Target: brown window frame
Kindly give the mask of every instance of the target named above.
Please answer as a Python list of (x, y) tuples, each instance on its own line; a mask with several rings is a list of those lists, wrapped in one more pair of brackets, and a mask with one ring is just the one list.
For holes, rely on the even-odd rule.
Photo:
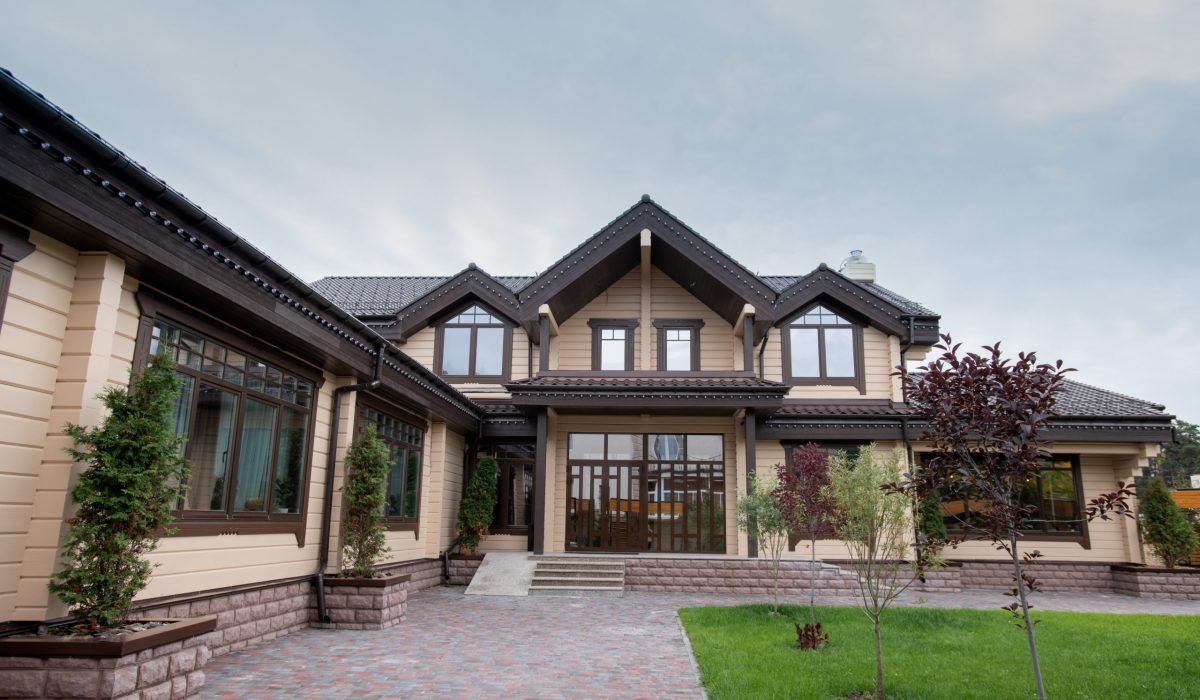
[[(421, 432), (421, 441), (419, 445), (394, 438), (384, 434), (379, 434), (380, 439), (389, 446), (389, 458), (392, 447), (405, 450), (406, 459), (405, 467), (407, 471), (407, 452), (415, 449), (420, 456), (417, 471), (416, 513), (412, 516), (400, 516), (388, 515), (386, 509), (381, 521), (388, 531), (413, 531), (419, 538), (419, 528), (424, 488), (424, 470), (427, 465), (425, 452), (429, 437), (428, 422), (408, 412), (372, 397), (360, 400), (356, 407), (354, 434), (356, 440), (367, 421), (363, 409), (394, 421), (406, 424)], [(394, 460), (389, 468), (388, 483), (390, 487), (395, 465)]]
[[(449, 382), (489, 384), (502, 384), (510, 381), (512, 369), (512, 343), (513, 325), (503, 320), (505, 317), (483, 302), (473, 300), (458, 306), (451, 312), (444, 315), (435, 326), (434, 370), (437, 375)], [(502, 372), (498, 375), (480, 375), (475, 372), (478, 328), (504, 328), (504, 335), (502, 345)], [(446, 327), (453, 328), (471, 328), (468, 364), (469, 370), (468, 374), (454, 375), (445, 373), (442, 368), (445, 339), (445, 331)], [(500, 321), (494, 324), (456, 324), (448, 322), (475, 305)]]
[[(851, 386), (857, 388), (860, 394), (866, 394), (863, 328), (862, 324), (852, 316), (834, 305), (824, 301), (818, 301), (808, 305), (790, 316), (780, 324), (782, 361), (784, 383), (790, 386)], [(854, 377), (826, 377), (825, 329), (841, 329), (849, 328), (852, 332), (854, 371)], [(820, 376), (814, 377), (797, 377), (792, 373), (791, 331), (793, 327), (817, 330), (818, 344), (818, 364)], [(794, 324), (796, 320), (802, 317), (817, 306), (822, 306), (846, 320), (848, 325), (820, 324)]]
[[(1084, 498), (1080, 454), (1052, 454), (1047, 462), (1070, 462), (1075, 492), (1076, 510), (1079, 516), (1079, 531), (1051, 531), (1044, 528), (1038, 529), (1025, 529), (1020, 532), (1021, 539), (1031, 541), (1064, 541), (1080, 543), (1084, 549), (1091, 549), (1089, 527), (1084, 512), (1086, 505)], [(947, 519), (946, 528), (949, 535), (965, 535), (976, 534), (955, 525)], [(1042, 513), (1040, 480), (1041, 481), (1041, 469), (1037, 477), (1039, 484), (1037, 491), (1039, 503), (1037, 516)], [(919, 453), (918, 462), (929, 458), (930, 452)], [(964, 498), (964, 514), (968, 511), (969, 505)]]
[(479, 449), (479, 459), (488, 454), (494, 455), (499, 466), (498, 481), (498, 501), (489, 530), (489, 534), (529, 535), (530, 525), (507, 525), (510, 482), (508, 475), (515, 466), (532, 465), (536, 474), (536, 451), (527, 458), (511, 456), (501, 456), (496, 454), (499, 448), (511, 445), (518, 445), (532, 447), (536, 450), (536, 444), (528, 441), (507, 440), (502, 442), (495, 442)]
[[(705, 324), (704, 320), (696, 319), (657, 319), (652, 322), (657, 331), (657, 370), (663, 372), (692, 372), (701, 370), (701, 330)], [(690, 343), (691, 367), (687, 370), (667, 370), (667, 334), (668, 330), (689, 330), (693, 334)]]
[[(143, 285), (135, 295), (141, 314), (134, 355), (134, 368), (145, 367), (150, 358), (150, 348), (155, 321), (161, 321), (211, 340), (246, 357), (286, 371), (313, 384), (311, 406), (305, 407), (187, 367), (176, 370), (195, 378), (193, 405), (189, 418), (189, 434), (196, 416), (195, 403), (199, 399), (201, 383), (238, 395), (238, 406), (233, 430), (236, 440), (229, 457), (228, 481), (225, 511), (175, 509), (174, 536), (203, 536), (237, 534), (293, 534), (300, 548), (305, 542), (317, 409), (324, 378), (320, 370), (300, 363), (244, 333)], [(285, 407), (307, 411), (307, 429), (298, 513), (271, 513), (269, 506), (262, 512), (235, 512), (233, 488), (236, 483), (243, 416), (248, 398), (280, 408)], [(270, 504), (273, 497), (275, 462), (278, 444), (273, 445), (266, 500)], [(278, 427), (283, 418), (281, 409), (276, 419)]]
[[(623, 372), (632, 371), (634, 366), (634, 333), (640, 324), (638, 319), (589, 319), (588, 324), (592, 331), (592, 371)], [(625, 367), (620, 370), (601, 370), (602, 330), (626, 330), (625, 345)]]

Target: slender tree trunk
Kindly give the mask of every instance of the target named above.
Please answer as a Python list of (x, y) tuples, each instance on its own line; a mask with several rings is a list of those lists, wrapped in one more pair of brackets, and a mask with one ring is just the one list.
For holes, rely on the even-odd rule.
[(880, 618), (877, 612), (873, 617), (873, 622), (876, 662), (875, 687), (875, 694), (876, 700), (885, 700), (882, 646), (881, 637)]
[[(810, 602), (809, 611), (810, 625), (815, 626), (816, 622), (815, 615), (815, 598), (816, 576), (815, 561), (816, 563), (815, 550), (815, 544), (816, 540), (814, 535), (810, 542)], [(813, 532), (814, 528), (810, 528), (810, 532)]]
[(772, 560), (773, 589), (774, 607), (774, 615), (779, 616), (779, 576), (780, 556), (773, 550), (771, 554)]
[(1017, 548), (1016, 533), (1010, 531), (1010, 552), (1014, 568), (1015, 584), (1022, 612), (1036, 685), (1037, 699), (1045, 700), (1046, 698), (1035, 637), (1034, 627), (1030, 616), (1020, 557)]

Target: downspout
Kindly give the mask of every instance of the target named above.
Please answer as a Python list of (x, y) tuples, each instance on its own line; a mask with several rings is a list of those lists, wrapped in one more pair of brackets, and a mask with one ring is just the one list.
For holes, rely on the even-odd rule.
[(333, 391), (333, 401), (323, 504), (321, 544), (317, 572), (315, 577), (318, 612), (318, 621), (327, 623), (331, 621), (327, 612), (325, 596), (324, 572), (328, 564), (331, 534), (333, 486), (338, 442), (342, 395), (375, 389), (381, 385), (385, 353), (385, 347), (381, 342), (377, 347), (376, 361), (371, 381), (338, 387)]
[(768, 341), (770, 330), (769, 325), (764, 332), (764, 336), (759, 349), (758, 358), (758, 379), (765, 379), (764, 364), (764, 359), (765, 349)]

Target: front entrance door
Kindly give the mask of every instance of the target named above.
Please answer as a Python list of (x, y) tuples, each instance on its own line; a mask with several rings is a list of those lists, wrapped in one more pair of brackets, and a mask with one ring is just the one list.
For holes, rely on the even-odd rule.
[(725, 519), (723, 437), (719, 435), (600, 434), (573, 433), (569, 435), (566, 516), (566, 549), (574, 550), (690, 552), (725, 553)]

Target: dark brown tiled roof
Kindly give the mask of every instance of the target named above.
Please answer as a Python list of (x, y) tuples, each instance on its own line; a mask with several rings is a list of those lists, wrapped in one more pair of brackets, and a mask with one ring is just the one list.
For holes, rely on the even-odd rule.
[(513, 391), (546, 389), (638, 390), (682, 391), (695, 390), (761, 390), (785, 393), (788, 387), (782, 383), (746, 376), (660, 376), (618, 376), (610, 377), (588, 376), (541, 376), (530, 379), (518, 380), (507, 385)]
[(1071, 380), (1066, 380), (1065, 384), (1066, 388), (1057, 403), (1056, 412), (1063, 417), (1147, 417), (1169, 418), (1162, 405)]
[(785, 403), (774, 415), (782, 417), (806, 416), (912, 416), (917, 414), (913, 408), (900, 404), (884, 403), (869, 401), (868, 402), (820, 403)]

